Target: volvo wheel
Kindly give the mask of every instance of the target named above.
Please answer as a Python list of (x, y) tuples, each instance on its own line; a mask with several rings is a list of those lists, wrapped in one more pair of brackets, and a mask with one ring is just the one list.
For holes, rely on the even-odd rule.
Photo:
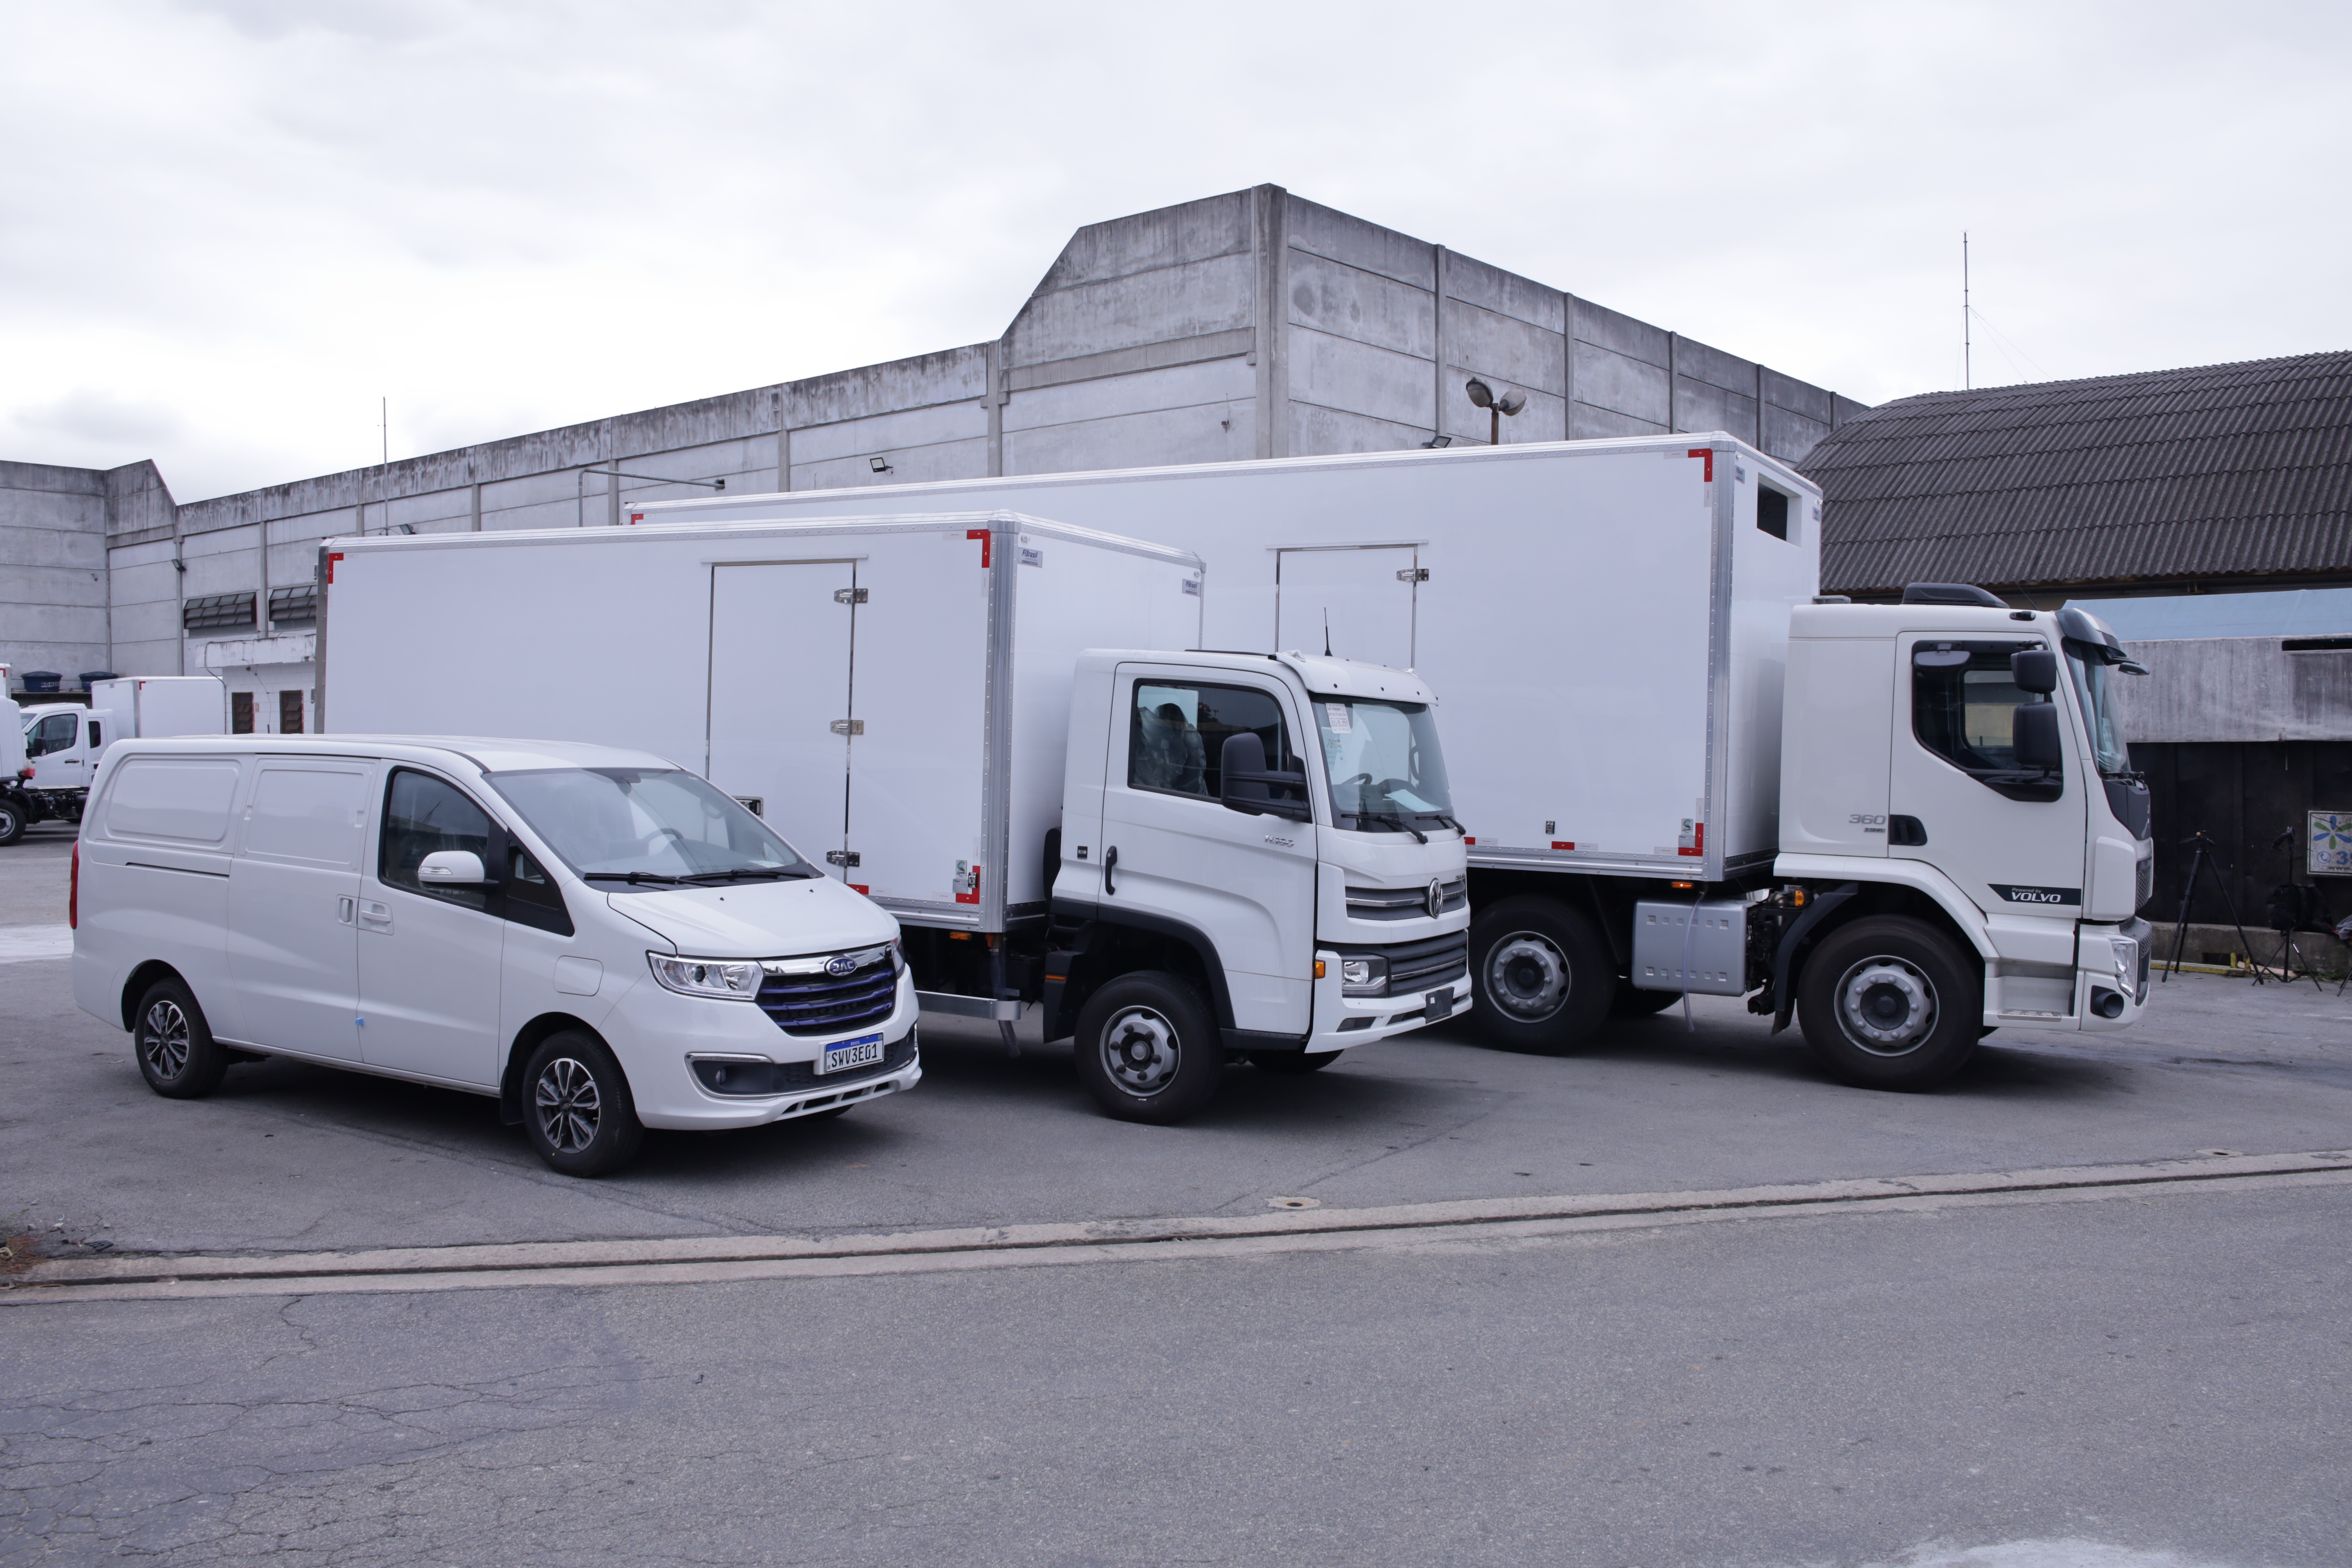
[(1937, 928), (1915, 918), (1887, 916), (1861, 919), (1829, 934), (1806, 959), (1797, 987), (1801, 1022), (1809, 1046), (1832, 1075), (1857, 1086), (1902, 1090), (1927, 1089), (1948, 1079), (1966, 1061), (1981, 1032), (1981, 963)]
[(138, 1005), (133, 1027), (134, 1047), (142, 1075), (156, 1093), (168, 1098), (193, 1099), (210, 1094), (219, 1084), (229, 1064), (226, 1051), (214, 1041), (200, 1007), (184, 983), (175, 976), (159, 981), (149, 987)]
[(1521, 896), (1503, 900), (1482, 912), (1472, 928), (1470, 944), (1474, 1005), (1477, 1022), (1492, 1040), (1509, 1048), (1551, 1054), (1568, 1051), (1581, 1044), (1607, 1016), (1618, 987), (1613, 961), (1590, 918), (1571, 905), (1544, 896)]
[(1213, 1096), (1223, 1072), (1225, 1052), (1214, 1019), (1195, 988), (1175, 975), (1160, 972), (1141, 972), (1118, 977), (1095, 990), (1081, 1011), (1075, 1037), (1075, 1058), (1080, 1079), (1107, 1113), (1122, 1120), (1160, 1124), (1175, 1123), (1202, 1108)]
[(559, 1173), (577, 1176), (595, 1176), (615, 1170), (634, 1156), (644, 1137), (626, 1079), (609, 1050), (593, 1037), (579, 1031), (568, 1031), (550, 1037), (532, 1053), (524, 1075), (524, 1122), (529, 1138), (544, 1162)]

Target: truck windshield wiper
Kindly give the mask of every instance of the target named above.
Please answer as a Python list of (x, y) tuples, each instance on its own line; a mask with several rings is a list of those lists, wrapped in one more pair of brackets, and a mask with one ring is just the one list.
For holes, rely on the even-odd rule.
[(691, 874), (677, 879), (698, 884), (724, 880), (730, 882), (747, 878), (774, 879), (806, 879), (823, 875), (809, 867), (744, 867)]
[(619, 872), (593, 871), (583, 873), (583, 879), (619, 881), (633, 884), (675, 885), (686, 883), (689, 879), (664, 873), (639, 871)]
[(1411, 833), (1421, 845), (1428, 842), (1427, 836), (1419, 829), (1412, 826), (1402, 815), (1395, 813), (1355, 813), (1359, 822), (1374, 821), (1391, 825), (1398, 830)]

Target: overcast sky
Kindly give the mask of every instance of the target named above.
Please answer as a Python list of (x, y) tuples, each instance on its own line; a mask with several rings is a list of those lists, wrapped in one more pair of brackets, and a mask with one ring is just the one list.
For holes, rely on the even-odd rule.
[(0, 0), (0, 458), (105, 468), (152, 456), (183, 501), (375, 461), (382, 395), (394, 458), (995, 337), (1076, 226), (1267, 181), (1871, 402), (1960, 384), (1959, 235), (1973, 235), (1978, 384), (2062, 378), (2352, 347), (2346, 287), (2352, 26), (2342, 4), (1430, 5), (1185, 4), (539, 4), (527, 0)]

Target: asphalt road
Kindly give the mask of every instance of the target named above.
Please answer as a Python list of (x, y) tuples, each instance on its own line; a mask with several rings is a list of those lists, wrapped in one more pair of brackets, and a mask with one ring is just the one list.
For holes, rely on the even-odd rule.
[[(1949, 1568), (2323, 1568), (2348, 1560), (2347, 1184), (2252, 1181), (2072, 1202), (2047, 1195), (1538, 1237), (1365, 1237), (1322, 1250), (717, 1283), (408, 1290), (140, 1301), (0, 1300), (0, 1562), (209, 1561), (267, 1553), (299, 1562), (1531, 1563)], [(924, 1086), (831, 1124), (654, 1137), (622, 1177), (578, 1184), (546, 1173), (486, 1101), (280, 1063), (236, 1069), (213, 1100), (167, 1103), (143, 1089), (121, 1033), (74, 1010), (59, 959), (6, 959), (62, 919), (64, 839), (37, 836), (0, 857), (0, 1208), (68, 1258), (86, 1241), (172, 1252), (770, 1235), (1160, 1215), (1249, 1215), (1288, 1195), (1330, 1208), (1545, 1194), (1646, 1192), (2352, 1146), (2352, 997), (2186, 975), (2137, 1029), (2111, 1040), (1996, 1035), (1958, 1082), (1929, 1096), (1870, 1095), (1827, 1082), (1796, 1043), (1724, 1003), (1622, 1026), (1578, 1058), (1518, 1058), (1447, 1027), (1373, 1047), (1305, 1080), (1234, 1070), (1213, 1111), (1183, 1129), (1135, 1129), (1094, 1115), (1056, 1048), (1009, 1060), (981, 1033), (928, 1027)]]

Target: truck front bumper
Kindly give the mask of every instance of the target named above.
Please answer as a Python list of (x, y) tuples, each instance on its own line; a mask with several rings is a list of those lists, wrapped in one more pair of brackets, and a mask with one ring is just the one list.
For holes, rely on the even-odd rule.
[(1344, 994), (1339, 952), (1324, 949), (1317, 953), (1325, 977), (1313, 983), (1313, 1029), (1304, 1047), (1309, 1053), (1335, 1052), (1409, 1031), (1468, 1011), (1471, 1004), (1470, 977), (1466, 967), (1457, 977), (1402, 994), (1385, 996), (1350, 996)]

